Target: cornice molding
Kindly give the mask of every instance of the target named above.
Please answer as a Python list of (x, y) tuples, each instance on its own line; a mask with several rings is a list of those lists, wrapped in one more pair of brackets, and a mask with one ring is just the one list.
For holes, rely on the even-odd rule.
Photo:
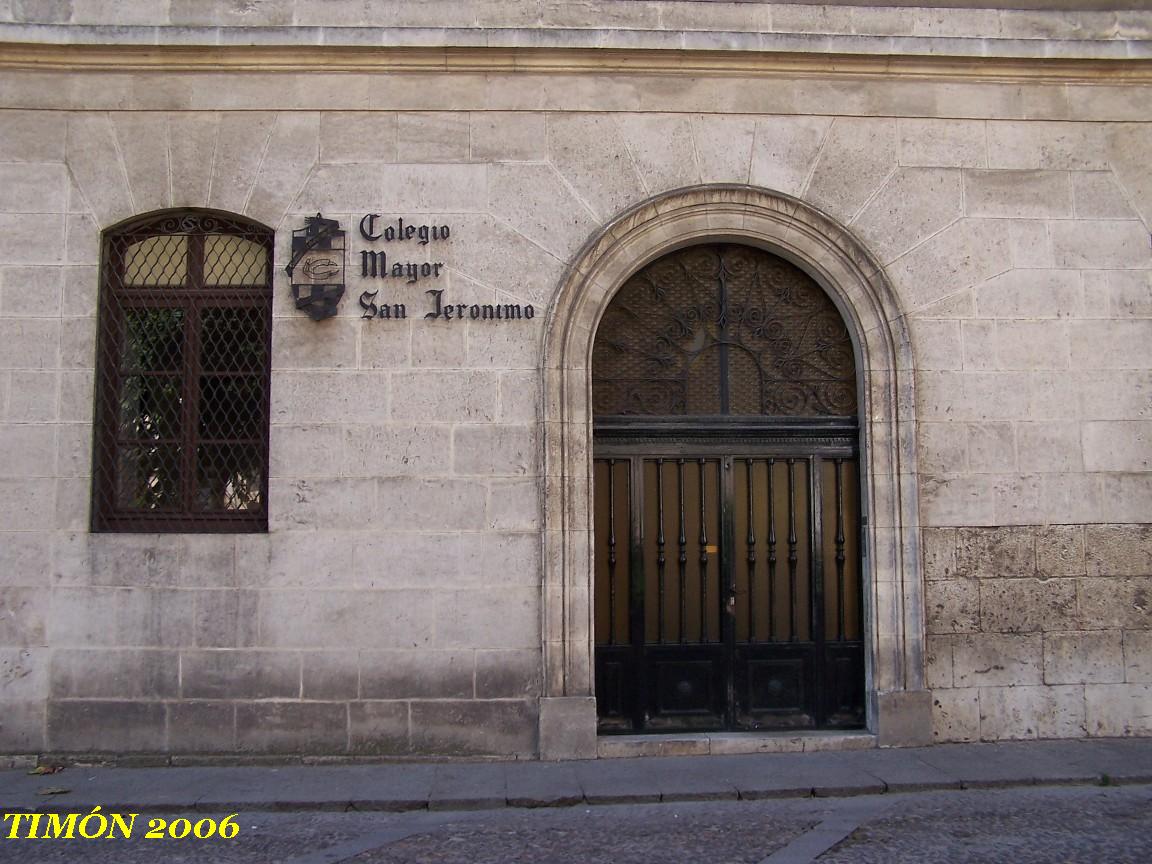
[(265, 73), (337, 72), (352, 73), (419, 73), (442, 72), (562, 74), (629, 74), (681, 76), (818, 76), (968, 79), (1011, 81), (1106, 82), (1110, 84), (1146, 84), (1152, 82), (1152, 59), (1098, 59), (848, 54), (833, 53), (668, 49), (442, 47), (438, 48), (320, 46), (171, 46), (145, 45), (61, 45), (0, 42), (0, 68), (10, 70), (80, 72)]

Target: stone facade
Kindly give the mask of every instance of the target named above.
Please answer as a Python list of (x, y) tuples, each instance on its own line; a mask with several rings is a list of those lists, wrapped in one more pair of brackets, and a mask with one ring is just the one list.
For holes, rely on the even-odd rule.
[[(666, 194), (692, 186), (706, 204), (683, 238), (721, 236), (791, 248), (788, 233), (755, 235), (750, 216), (724, 220), (725, 198), (768, 195), (785, 217), (796, 199), (839, 256), (794, 248), (846, 308), (860, 351), (866, 401), (874, 543), (869, 585), (871, 727), (883, 742), (1152, 734), (1152, 64), (1152, 12), (1120, 9), (1066, 12), (709, 2), (372, 3), (275, 0), (0, 2), (0, 751), (574, 756), (594, 754), (589, 609), (587, 352), (595, 321), (578, 304), (609, 296), (643, 259), (594, 257), (627, 233), (620, 214), (649, 214), (652, 254), (676, 240), (658, 218)], [(164, 207), (205, 207), (243, 214), (276, 229), (269, 533), (262, 535), (150, 535), (89, 533), (93, 387), (100, 231), (124, 219)], [(452, 225), (440, 287), (458, 303), (534, 303), (538, 316), (497, 328), (468, 321), (364, 321), (355, 300), (368, 283), (354, 274), (338, 317), (316, 324), (294, 309), (285, 273), (291, 232), (319, 210), (351, 230), (367, 211)], [(419, 285), (394, 292), (415, 310), (426, 302)], [(913, 731), (884, 734), (911, 716)]]

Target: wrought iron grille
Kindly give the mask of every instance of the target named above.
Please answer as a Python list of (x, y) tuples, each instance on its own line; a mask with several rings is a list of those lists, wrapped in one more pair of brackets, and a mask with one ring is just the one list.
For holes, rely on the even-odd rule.
[(856, 383), (852, 342), (838, 310), (817, 283), (795, 265), (761, 250), (739, 245), (693, 246), (660, 259), (634, 275), (613, 299), (599, 327), (593, 357), (593, 398), (596, 415), (724, 415), (790, 417), (848, 417), (856, 414)]
[(95, 530), (144, 531), (266, 531), (270, 355), (272, 230), (242, 219), (205, 210), (154, 214), (108, 230), (103, 239), (96, 403), (93, 524)]

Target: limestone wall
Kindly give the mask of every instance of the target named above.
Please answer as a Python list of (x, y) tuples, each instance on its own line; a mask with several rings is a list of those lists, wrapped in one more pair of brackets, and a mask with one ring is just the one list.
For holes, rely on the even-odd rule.
[[(355, 276), (337, 318), (317, 325), (294, 310), (284, 272), (291, 230), (319, 209), (351, 230), (366, 211), (451, 224), (441, 287), (459, 303), (524, 302), (546, 311), (579, 247), (622, 210), (669, 189), (704, 183), (748, 183), (799, 197), (844, 224), (883, 265), (910, 327), (915, 366), (918, 471), (927, 601), (927, 671), (939, 740), (1152, 734), (1152, 250), (1152, 115), (1148, 76), (981, 74), (979, 64), (927, 74), (772, 68), (682, 73), (622, 69), (395, 71), (344, 66), (327, 72), (114, 68), (6, 68), (0, 78), (0, 750), (534, 754), (541, 679), (541, 349), (548, 314), (498, 327), (453, 321), (363, 321), (356, 300), (365, 283)], [(277, 229), (269, 534), (262, 536), (88, 534), (95, 312), (100, 229), (137, 213), (186, 205), (242, 212)], [(242, 4), (274, 25), (300, 23), (305, 4)], [(32, 4), (80, 25), (99, 3)], [(182, 25), (176, 0), (132, 23)], [(10, 2), (0, 10), (30, 21), (32, 5)], [(231, 20), (239, 5), (219, 4), (212, 22)], [(679, 4), (618, 4), (660, 8), (665, 22)], [(422, 310), (418, 285), (399, 298)]]

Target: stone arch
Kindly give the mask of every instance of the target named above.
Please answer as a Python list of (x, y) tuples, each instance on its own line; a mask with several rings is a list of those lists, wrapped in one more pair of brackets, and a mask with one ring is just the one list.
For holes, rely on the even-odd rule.
[(670, 191), (629, 209), (587, 242), (567, 269), (552, 307), (545, 336), (542, 417), (545, 481), (542, 616), (544, 683), (540, 709), (540, 751), (543, 758), (588, 757), (596, 754), (596, 714), (593, 689), (593, 587), (591, 481), (592, 463), (591, 356), (597, 326), (611, 298), (632, 273), (666, 253), (698, 242), (736, 242), (757, 246), (791, 261), (813, 276), (833, 300), (852, 334), (857, 361), (866, 534), (865, 613), (867, 652), (868, 726), (882, 744), (927, 743), (931, 733), (930, 695), (924, 689), (924, 628), (917, 497), (913, 357), (907, 325), (896, 295), (880, 265), (846, 229), (816, 209), (790, 196), (746, 185), (709, 185)]

